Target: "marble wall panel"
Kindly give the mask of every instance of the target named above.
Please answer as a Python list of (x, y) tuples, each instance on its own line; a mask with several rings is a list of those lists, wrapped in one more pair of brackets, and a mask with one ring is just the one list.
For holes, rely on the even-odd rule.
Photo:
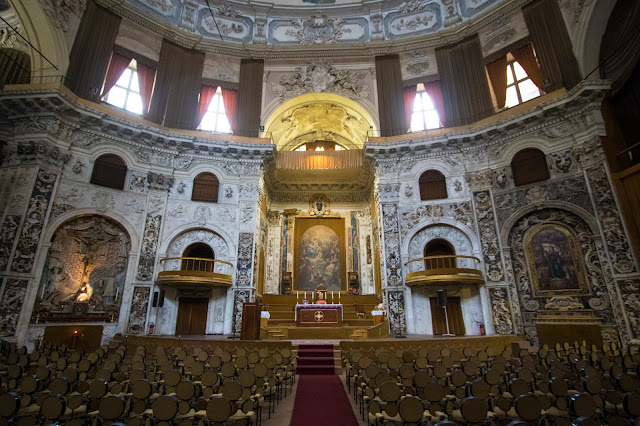
[(9, 337), (15, 335), (20, 312), (26, 293), (28, 282), (27, 280), (15, 279), (6, 279), (5, 287), (2, 295), (2, 299), (0, 303), (0, 310), (2, 311), (2, 315), (0, 318), (0, 337)]
[(587, 177), (593, 193), (597, 215), (602, 228), (603, 235), (608, 247), (609, 254), (613, 268), (614, 274), (629, 274), (637, 271), (637, 270), (617, 206), (612, 188), (609, 181), (605, 167), (602, 165), (587, 170)]
[(151, 291), (150, 287), (135, 286), (134, 288), (127, 330), (127, 333), (136, 335), (145, 334), (146, 330), (146, 324), (147, 314)]
[(161, 214), (156, 214), (148, 213), (145, 222), (145, 227), (141, 247), (137, 275), (137, 279), (143, 281), (149, 281), (153, 279), (157, 250), (158, 241), (163, 217)]
[(386, 281), (386, 286), (399, 286), (403, 284), (402, 265), (400, 250), (400, 240), (398, 214), (398, 206), (394, 203), (383, 203), (381, 206), (382, 212), (383, 234), (385, 251)]
[(39, 170), (37, 177), (30, 199), (26, 215), (13, 259), (11, 270), (14, 272), (31, 272), (35, 258), (40, 239), (41, 232), (45, 222), (45, 218), (56, 180), (56, 175), (43, 170)]
[(254, 234), (252, 233), (241, 232), (239, 235), (238, 249), (237, 264), (236, 285), (239, 287), (250, 287), (252, 282), (251, 272), (253, 268), (253, 244)]
[(0, 230), (0, 271), (5, 271), (8, 265), (10, 256), (15, 240), (21, 217), (20, 215), (6, 215)]
[(505, 276), (502, 261), (502, 257), (495, 218), (494, 209), (490, 191), (479, 191), (473, 193), (474, 204), (478, 226), (480, 233), (483, 256), (485, 267), (485, 274), (488, 281), (495, 282), (503, 281)]

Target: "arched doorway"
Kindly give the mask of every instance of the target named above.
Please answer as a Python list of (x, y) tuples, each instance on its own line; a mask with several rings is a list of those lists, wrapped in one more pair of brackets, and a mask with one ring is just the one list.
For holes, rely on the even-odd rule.
[[(435, 335), (451, 334), (458, 335), (465, 335), (465, 330), (460, 297), (456, 297), (448, 296), (445, 306), (440, 304), (437, 297), (430, 297), (433, 333)], [(456, 268), (455, 249), (449, 242), (443, 239), (435, 239), (426, 244), (424, 249), (425, 265), (425, 269), (436, 269), (441, 270), (443, 275), (449, 270)], [(447, 288), (441, 289), (447, 291)]]
[[(178, 312), (176, 324), (176, 335), (201, 335), (206, 333), (207, 315), (209, 304), (209, 297), (179, 297)], [(181, 265), (181, 270), (213, 272), (214, 268), (214, 262), (206, 261), (215, 259), (215, 254), (212, 248), (204, 243), (198, 242), (190, 245), (184, 250)]]

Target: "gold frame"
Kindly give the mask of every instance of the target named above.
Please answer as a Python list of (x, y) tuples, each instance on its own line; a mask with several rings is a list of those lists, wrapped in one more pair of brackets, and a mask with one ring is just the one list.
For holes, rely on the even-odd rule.
[[(568, 229), (561, 225), (548, 223), (534, 226), (526, 232), (524, 239), (525, 250), (533, 289), (536, 295), (545, 296), (553, 294), (588, 294), (589, 290), (585, 275), (584, 259), (576, 235)], [(534, 237), (539, 231), (552, 230), (560, 231), (568, 240), (573, 263), (575, 269), (579, 287), (578, 289), (550, 290), (541, 290), (536, 267), (531, 243)]]

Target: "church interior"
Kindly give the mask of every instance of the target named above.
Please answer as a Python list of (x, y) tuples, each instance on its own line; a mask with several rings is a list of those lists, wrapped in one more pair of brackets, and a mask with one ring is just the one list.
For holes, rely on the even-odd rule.
[(120, 0), (0, 0), (0, 425), (283, 425), (635, 425), (640, 419), (640, 1), (604, 0)]

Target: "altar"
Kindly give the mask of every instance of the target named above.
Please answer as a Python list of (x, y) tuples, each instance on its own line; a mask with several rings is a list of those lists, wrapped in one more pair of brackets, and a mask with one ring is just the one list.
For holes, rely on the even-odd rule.
[(295, 308), (295, 318), (296, 326), (303, 327), (332, 327), (341, 326), (343, 321), (343, 308), (342, 304), (297, 304)]

